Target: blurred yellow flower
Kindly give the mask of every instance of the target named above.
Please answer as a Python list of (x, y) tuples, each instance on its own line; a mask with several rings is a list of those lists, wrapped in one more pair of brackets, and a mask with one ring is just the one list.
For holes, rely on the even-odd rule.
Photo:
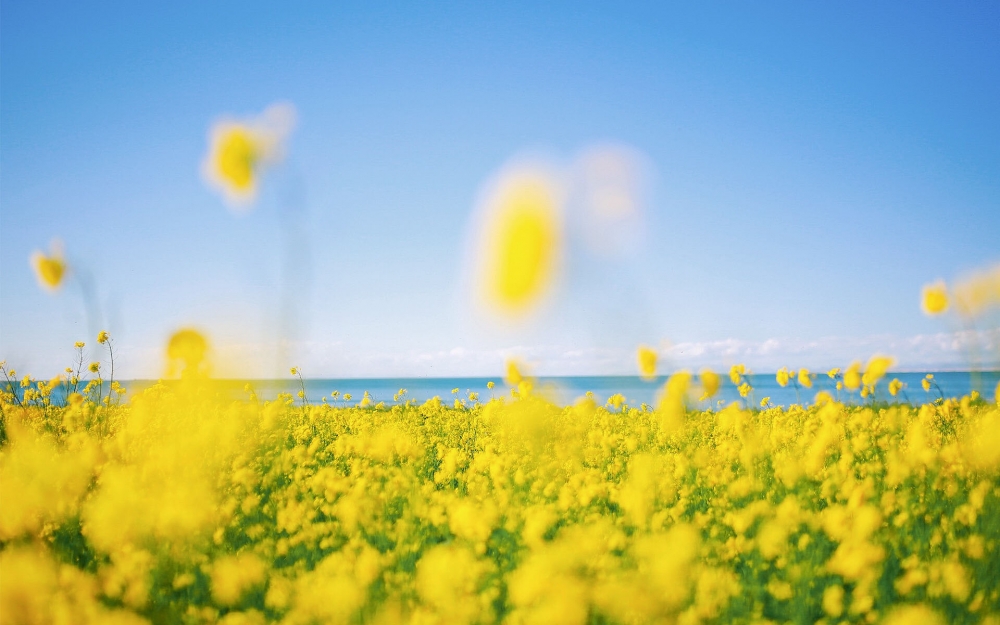
[(853, 362), (843, 374), (843, 383), (846, 388), (851, 391), (857, 390), (862, 385), (861, 366), (861, 362)]
[(731, 381), (734, 385), (738, 385), (741, 379), (746, 373), (746, 369), (745, 365), (741, 364), (737, 364), (732, 366), (730, 370), (729, 375)]
[(637, 353), (637, 361), (640, 374), (643, 379), (651, 379), (655, 377), (657, 365), (658, 355), (653, 349), (643, 345), (638, 348)]
[(107, 331), (100, 331), (97, 337), (98, 344), (104, 344), (109, 340), (110, 336)]
[(511, 175), (503, 180), (489, 202), (481, 245), (480, 274), (477, 281), (486, 304), (499, 312), (513, 316), (522, 316), (533, 311), (551, 291), (558, 275), (563, 243), (561, 204), (559, 193), (554, 182), (539, 172), (529, 171)]
[(295, 124), (295, 110), (289, 103), (271, 105), (261, 115), (246, 122), (239, 122), (228, 120), (218, 122), (211, 129), (209, 139), (209, 150), (202, 165), (202, 172), (208, 182), (220, 190), (231, 204), (238, 206), (249, 204), (255, 198), (260, 173), (268, 166), (279, 161), (283, 157), (284, 143)]
[(511, 359), (506, 362), (506, 371), (505, 380), (509, 385), (514, 386), (518, 385), (522, 381), (524, 377), (521, 371), (522, 366), (518, 361)]
[(813, 385), (812, 378), (809, 371), (803, 368), (799, 370), (797, 378), (798, 380), (798, 384), (806, 388), (812, 388)]
[(174, 333), (167, 342), (168, 375), (174, 375), (178, 373), (191, 375), (202, 373), (208, 349), (208, 343), (204, 336), (197, 330), (190, 328), (185, 328)]
[(897, 378), (895, 378), (889, 382), (888, 390), (891, 396), (896, 397), (900, 391), (903, 387), (903, 383)]
[(929, 392), (932, 384), (933, 378), (933, 374), (927, 374), (921, 381), (921, 385), (923, 389), (927, 392)]
[(720, 376), (709, 369), (703, 369), (700, 373), (700, 380), (703, 390), (703, 394), (700, 400), (704, 400), (712, 397), (718, 392), (720, 385)]
[(100, 363), (98, 362), (91, 362), (88, 367), (88, 370), (92, 373), (98, 373), (100, 368)]
[(944, 281), (941, 280), (924, 286), (922, 290), (921, 308), (926, 315), (938, 315), (947, 311), (949, 304), (947, 289)]
[(61, 243), (57, 240), (53, 240), (50, 244), (50, 253), (47, 255), (40, 251), (35, 251), (32, 255), (30, 261), (40, 286), (49, 291), (55, 291), (61, 286), (67, 272), (67, 265), (62, 255)]
[(862, 380), (863, 384), (873, 387), (887, 372), (889, 367), (894, 364), (894, 359), (885, 356), (877, 355), (871, 358), (868, 363), (862, 376)]
[(991, 309), (1000, 306), (1000, 263), (990, 268), (979, 271), (962, 279), (956, 283), (952, 291), (952, 298), (957, 311), (965, 317), (976, 317)]
[(785, 387), (789, 383), (790, 377), (789, 372), (787, 368), (782, 368), (776, 372), (776, 380), (780, 387)]
[(922, 604), (915, 605), (904, 605), (894, 608), (882, 622), (883, 625), (944, 625), (946, 622), (944, 618), (932, 609)]

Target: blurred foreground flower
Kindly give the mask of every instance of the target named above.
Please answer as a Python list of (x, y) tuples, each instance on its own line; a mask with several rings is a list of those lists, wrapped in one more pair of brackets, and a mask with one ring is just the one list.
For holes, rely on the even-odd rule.
[(270, 106), (258, 117), (243, 122), (225, 119), (214, 124), (209, 133), (209, 150), (202, 165), (202, 172), (207, 182), (221, 191), (228, 202), (235, 207), (245, 207), (255, 199), (261, 173), (268, 167), (280, 161), (284, 155), (284, 144), (295, 123), (295, 109), (291, 104), (281, 103)]
[(923, 287), (922, 294), (921, 307), (924, 313), (932, 316), (941, 314), (947, 311), (949, 304), (947, 289), (944, 281), (940, 280)]
[(583, 151), (577, 159), (574, 168), (574, 207), (585, 245), (592, 252), (606, 256), (618, 255), (635, 248), (645, 228), (644, 216), (648, 182), (648, 170), (647, 159), (640, 153), (632, 148), (620, 145), (605, 145), (591, 147)]
[(539, 169), (523, 168), (504, 174), (486, 199), (483, 228), (480, 237), (477, 283), (480, 297), (491, 309), (513, 317), (523, 316), (536, 310), (543, 300), (552, 290), (559, 273), (563, 244), (562, 195), (553, 178)]
[(1000, 263), (972, 274), (957, 282), (952, 290), (954, 303), (957, 310), (963, 317), (970, 318), (977, 317), (991, 309), (1000, 307)]
[(32, 255), (30, 261), (40, 286), (47, 290), (54, 292), (59, 289), (63, 282), (67, 272), (67, 265), (63, 257), (61, 241), (53, 240), (50, 244), (50, 251), (48, 255), (36, 250)]
[(643, 345), (638, 348), (637, 353), (637, 362), (641, 377), (647, 380), (654, 378), (656, 374), (658, 356), (655, 350), (647, 346)]
[(208, 350), (208, 343), (204, 336), (196, 330), (189, 328), (185, 328), (174, 333), (170, 338), (167, 345), (167, 375), (171, 376), (179, 374), (183, 377), (201, 375), (207, 373), (207, 363), (206, 358)]
[(718, 392), (720, 385), (720, 379), (719, 375), (708, 369), (703, 369), (700, 373), (700, 380), (703, 390), (702, 401), (712, 397)]

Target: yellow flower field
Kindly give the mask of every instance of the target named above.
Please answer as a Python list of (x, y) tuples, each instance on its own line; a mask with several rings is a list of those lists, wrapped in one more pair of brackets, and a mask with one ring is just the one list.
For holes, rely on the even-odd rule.
[(191, 372), (175, 383), (157, 385), (131, 398), (99, 399), (95, 385), (58, 402), (58, 384), (8, 385), (3, 400), (4, 443), (0, 449), (0, 622), (6, 623), (568, 623), (1000, 623), (1000, 407), (977, 396), (920, 405), (844, 405), (821, 396), (817, 405), (747, 410), (734, 404), (714, 412), (686, 407), (704, 388), (689, 388), (690, 375), (672, 376), (660, 407), (601, 407), (587, 397), (566, 408), (549, 403), (524, 377), (511, 397), (483, 400), (354, 406), (306, 405), (289, 394), (272, 401), (226, 399), (206, 377)]

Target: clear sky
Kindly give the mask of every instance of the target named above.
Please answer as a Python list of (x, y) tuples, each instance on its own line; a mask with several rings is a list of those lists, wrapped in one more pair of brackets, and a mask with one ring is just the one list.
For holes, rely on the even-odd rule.
[[(126, 377), (157, 377), (165, 339), (178, 327), (197, 326), (210, 337), (224, 375), (270, 376), (298, 363), (310, 377), (494, 375), (507, 355), (520, 355), (546, 374), (633, 373), (635, 345), (646, 343), (664, 349), (666, 366), (724, 366), (741, 360), (762, 372), (781, 366), (837, 367), (879, 351), (896, 355), (900, 369), (961, 366), (964, 355), (951, 335), (956, 322), (923, 317), (918, 300), (922, 285), (1000, 260), (1000, 4), (923, 2), (595, 4), (376, 3), (136, 2), (47, 3), (6, 0), (0, 10), (0, 357), (21, 371), (50, 376), (71, 362), (76, 339), (93, 343), (77, 279), (54, 295), (39, 289), (27, 259), (58, 236), (80, 277), (90, 276), (100, 309), (93, 322), (116, 336), (117, 365)], [(615, 262), (571, 257), (562, 297), (534, 327), (501, 330), (471, 319), (462, 280), (474, 203), (483, 184), (511, 159), (542, 152), (554, 163), (567, 163), (588, 146), (611, 142), (645, 153), (651, 174), (644, 245)], [(294, 103), (299, 117), (284, 164), (268, 173), (253, 211), (235, 215), (199, 175), (210, 126), (219, 116), (251, 117), (279, 100)]]

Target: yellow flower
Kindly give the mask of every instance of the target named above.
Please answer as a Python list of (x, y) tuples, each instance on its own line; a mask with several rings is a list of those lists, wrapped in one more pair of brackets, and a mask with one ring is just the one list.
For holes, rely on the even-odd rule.
[(900, 606), (892, 610), (888, 616), (882, 621), (883, 625), (944, 625), (946, 621), (935, 611), (923, 604), (917, 604), (915, 605), (906, 605)]
[(298, 373), (298, 368), (296, 367), (292, 367), (290, 370), (291, 375), (297, 375)]
[(898, 378), (894, 378), (894, 379), (890, 381), (888, 388), (890, 395), (894, 397), (898, 395), (899, 391), (903, 388), (903, 384)]
[(863, 384), (873, 387), (887, 372), (888, 368), (894, 364), (894, 359), (885, 356), (877, 355), (871, 358), (868, 363), (862, 376), (862, 380)]
[(780, 387), (784, 387), (788, 384), (790, 379), (789, 372), (787, 368), (782, 368), (776, 372), (776, 380)]
[(655, 377), (658, 357), (657, 353), (653, 349), (643, 345), (638, 348), (637, 353), (637, 361), (640, 374), (643, 379), (651, 379)]
[(933, 374), (927, 374), (923, 380), (922, 378), (921, 384), (922, 388), (927, 392), (931, 391), (930, 390), (933, 379)]
[(701, 399), (704, 400), (714, 396), (718, 392), (720, 385), (720, 379), (719, 375), (708, 369), (703, 369), (700, 373), (700, 380), (704, 392)]
[(491, 390), (495, 387), (495, 383), (492, 381), (488, 381), (486, 386), (487, 386), (488, 389)]
[(949, 300), (947, 290), (944, 281), (941, 280), (924, 286), (922, 290), (922, 294), (921, 307), (924, 313), (932, 316), (944, 313), (949, 308)]
[(952, 298), (958, 312), (966, 317), (975, 317), (987, 311), (1000, 305), (1000, 263), (988, 269), (982, 270), (966, 277), (957, 283), (952, 290)]
[(737, 389), (741, 397), (746, 398), (751, 390), (751, 386), (747, 382), (741, 383)]
[(480, 249), (481, 253), (478, 283), (483, 301), (493, 309), (511, 316), (524, 316), (536, 309), (552, 288), (558, 275), (562, 251), (563, 230), (560, 195), (554, 182), (540, 172), (524, 171), (506, 176), (489, 201)]
[(834, 379), (841, 374), (841, 369), (839, 368), (833, 368), (827, 372), (828, 377), (832, 379)]
[(746, 371), (745, 365), (742, 364), (732, 365), (729, 374), (731, 382), (735, 385), (739, 384), (742, 376), (745, 375)]
[(851, 391), (857, 390), (862, 385), (861, 366), (861, 362), (853, 362), (843, 374), (843, 383), (846, 388)]
[[(512, 359), (507, 361), (506, 366), (506, 370), (505, 381), (512, 386), (517, 386), (524, 378), (524, 377), (521, 371), (522, 366), (517, 360)], [(488, 382), (488, 388), (492, 388)]]
[(202, 165), (203, 174), (208, 182), (219, 189), (233, 205), (246, 205), (255, 198), (260, 172), (283, 157), (283, 142), (294, 126), (295, 112), (290, 104), (276, 104), (268, 108), (259, 116), (247, 122), (221, 121), (211, 128), (209, 140), (209, 151)]
[(77, 341), (76, 343), (75, 341), (74, 347), (77, 349), (82, 349), (85, 345), (85, 343), (81, 341)]
[(50, 254), (47, 255), (40, 251), (35, 251), (32, 255), (30, 260), (40, 286), (49, 291), (55, 291), (61, 286), (67, 271), (67, 265), (62, 256), (61, 243), (55, 239), (50, 245)]
[(88, 367), (88, 370), (92, 373), (98, 373), (100, 368), (100, 363), (98, 362), (91, 362)]
[(812, 378), (809, 371), (803, 368), (799, 370), (797, 378), (798, 380), (798, 384), (806, 388), (812, 388), (813, 385)]
[(167, 345), (168, 372), (169, 376), (178, 373), (192, 375), (202, 373), (208, 349), (208, 343), (204, 336), (196, 330), (189, 328), (176, 331), (170, 338)]
[(763, 408), (767, 408), (767, 407), (770, 402), (770, 397), (763, 397), (760, 402), (760, 406)]
[(98, 344), (104, 344), (109, 340), (110, 336), (107, 331), (100, 331), (97, 337)]

